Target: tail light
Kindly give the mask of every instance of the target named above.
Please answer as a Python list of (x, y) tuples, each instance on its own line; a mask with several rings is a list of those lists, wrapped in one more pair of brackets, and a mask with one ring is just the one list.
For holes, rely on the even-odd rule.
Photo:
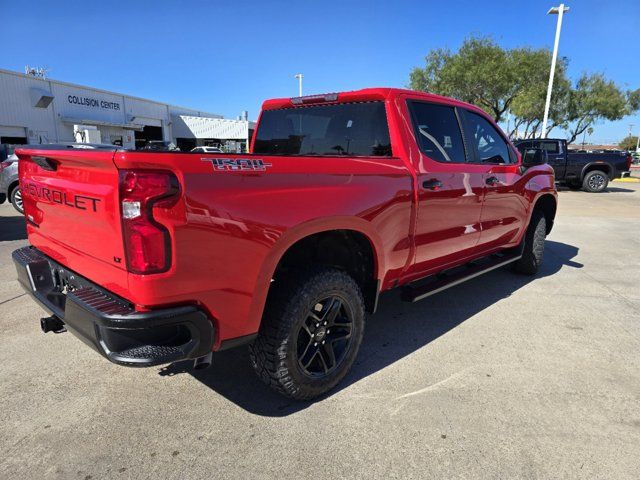
[(154, 219), (153, 212), (154, 208), (168, 208), (174, 205), (178, 199), (179, 185), (177, 179), (173, 173), (165, 171), (139, 170), (121, 170), (120, 175), (120, 190), (121, 210), (124, 242), (128, 272), (139, 274), (159, 273), (168, 270), (171, 264), (171, 241), (168, 229)]
[(291, 103), (295, 105), (310, 104), (320, 103), (333, 102), (337, 101), (338, 97), (338, 93), (327, 93), (329, 94), (312, 95), (308, 96), (294, 97), (290, 98)]
[(630, 170), (632, 162), (632, 155), (630, 154), (628, 154), (626, 159), (627, 163), (627, 167), (626, 169), (627, 171)]

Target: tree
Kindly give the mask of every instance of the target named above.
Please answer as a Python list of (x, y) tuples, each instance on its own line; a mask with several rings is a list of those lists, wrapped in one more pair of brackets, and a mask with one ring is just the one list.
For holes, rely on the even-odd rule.
[(624, 92), (612, 81), (606, 80), (602, 74), (588, 74), (584, 73), (578, 80), (575, 87), (570, 91), (567, 109), (567, 130), (569, 134), (568, 144), (574, 142), (578, 136), (601, 119), (612, 120), (618, 120), (631, 113), (638, 107), (633, 92)]
[[(522, 88), (511, 103), (510, 112), (515, 118), (513, 128), (508, 134), (513, 137), (517, 133), (519, 137), (530, 138), (537, 137), (542, 127), (543, 114), (545, 106), (548, 83), (548, 69), (551, 62), (551, 52), (544, 49), (537, 50), (519, 49), (516, 54), (521, 57), (517, 64), (517, 69), (527, 78), (521, 82)], [(566, 75), (566, 70), (568, 62), (566, 58), (560, 58), (556, 64), (556, 68), (549, 113), (549, 120), (546, 133), (556, 127), (565, 127), (567, 120), (566, 112), (571, 84)]]
[(628, 91), (626, 95), (627, 95), (627, 101), (629, 109), (632, 112), (630, 113), (640, 110), (640, 88), (636, 89), (638, 90), (632, 91)]
[[(489, 38), (468, 37), (456, 53), (446, 49), (434, 49), (427, 55), (424, 68), (414, 68), (410, 74), (410, 88), (452, 97), (474, 104), (492, 114), (496, 122), (503, 121), (506, 112), (511, 113), (515, 120), (511, 135), (516, 134), (529, 138), (538, 136), (541, 132), (552, 52), (547, 49), (516, 48), (504, 49)], [(602, 74), (583, 74), (573, 86), (566, 74), (568, 59), (562, 58), (557, 61), (546, 135), (552, 129), (558, 127), (568, 132), (569, 142), (574, 142), (578, 136), (590, 129), (600, 120), (617, 120), (640, 109), (640, 90), (624, 92), (613, 82), (604, 78)]]
[(425, 91), (453, 97), (476, 105), (491, 113), (497, 122), (502, 120), (504, 115), (518, 94), (532, 82), (527, 65), (532, 62), (530, 56), (533, 51), (526, 48), (505, 50), (489, 38), (470, 37), (465, 40), (456, 54), (446, 49), (435, 49), (426, 56), (426, 64), (424, 68), (415, 67), (410, 75), (410, 87), (415, 90)]
[(635, 151), (638, 140), (638, 138), (639, 137), (630, 135), (626, 137), (619, 143), (619, 147), (623, 150), (630, 151)]

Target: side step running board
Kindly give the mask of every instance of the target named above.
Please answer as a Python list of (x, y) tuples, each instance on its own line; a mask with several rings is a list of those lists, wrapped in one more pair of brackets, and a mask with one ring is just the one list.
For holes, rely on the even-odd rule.
[(465, 266), (450, 270), (451, 273), (443, 272), (409, 284), (402, 288), (402, 300), (410, 302), (414, 302), (418, 301), (488, 272), (516, 261), (522, 257), (522, 247), (517, 247), (507, 253), (486, 257), (470, 263)]

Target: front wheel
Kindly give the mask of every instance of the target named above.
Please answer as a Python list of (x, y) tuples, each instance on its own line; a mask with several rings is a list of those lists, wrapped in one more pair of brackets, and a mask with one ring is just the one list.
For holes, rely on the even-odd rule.
[(546, 234), (546, 220), (542, 212), (536, 210), (533, 214), (524, 239), (523, 255), (519, 260), (515, 262), (513, 267), (515, 271), (523, 274), (532, 275), (536, 273), (542, 263), (544, 254), (544, 245)]
[(250, 361), (257, 374), (265, 383), (284, 395), (300, 400), (308, 400), (319, 396), (333, 388), (343, 379), (356, 358), (364, 334), (364, 301), (359, 287), (352, 277), (338, 269), (323, 269), (295, 275), (279, 284), (277, 279), (273, 286), (274, 290), (270, 294), (259, 335), (250, 347)]
[(10, 200), (12, 204), (17, 211), (23, 215), (24, 211), (22, 196), (20, 188), (16, 186), (12, 191), (10, 195)]
[(609, 181), (609, 176), (604, 172), (595, 170), (587, 173), (584, 178), (583, 183), (583, 189), (588, 192), (595, 193), (602, 192), (607, 188)]

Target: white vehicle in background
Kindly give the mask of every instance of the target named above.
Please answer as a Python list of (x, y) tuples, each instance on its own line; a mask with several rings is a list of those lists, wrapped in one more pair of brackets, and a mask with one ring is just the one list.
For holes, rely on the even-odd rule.
[(191, 152), (202, 153), (223, 153), (221, 149), (216, 147), (206, 146), (200, 146), (192, 149)]
[(0, 161), (0, 204), (4, 203), (7, 199), (19, 213), (23, 213), (22, 195), (18, 183), (18, 157), (13, 152), (13, 146), (8, 146), (10, 149), (11, 154), (4, 160)]

